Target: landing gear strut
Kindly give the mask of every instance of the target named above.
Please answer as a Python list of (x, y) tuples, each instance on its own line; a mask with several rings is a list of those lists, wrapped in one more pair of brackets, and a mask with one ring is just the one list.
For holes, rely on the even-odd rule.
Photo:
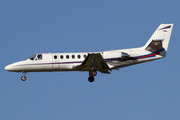
[(96, 76), (97, 75), (97, 71), (93, 70), (91, 71), (89, 71), (89, 76)]
[(97, 74), (97, 71), (93, 70), (91, 71), (89, 71), (89, 76), (88, 81), (90, 82), (94, 82), (94, 76), (98, 75)]

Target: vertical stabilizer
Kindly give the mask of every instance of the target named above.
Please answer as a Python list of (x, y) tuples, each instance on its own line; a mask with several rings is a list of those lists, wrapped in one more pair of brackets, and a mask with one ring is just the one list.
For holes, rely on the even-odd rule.
[[(144, 49), (146, 49), (152, 46), (153, 48), (153, 46), (156, 42), (156, 44), (161, 42), (162, 40), (162, 48), (166, 51), (167, 51), (169, 42), (170, 41), (171, 31), (172, 33), (173, 24), (160, 24), (159, 26), (149, 40), (144, 47), (146, 48)], [(153, 44), (151, 43), (155, 43)]]

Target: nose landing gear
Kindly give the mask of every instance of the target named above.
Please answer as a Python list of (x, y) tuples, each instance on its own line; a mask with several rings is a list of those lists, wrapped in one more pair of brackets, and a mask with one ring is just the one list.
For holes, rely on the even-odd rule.
[(27, 79), (25, 75), (24, 74), (21, 78), (22, 81), (26, 81), (26, 79)]
[(23, 72), (23, 76), (21, 78), (22, 81), (26, 81), (27, 77), (24, 75), (28, 73), (26, 72), (21, 71)]

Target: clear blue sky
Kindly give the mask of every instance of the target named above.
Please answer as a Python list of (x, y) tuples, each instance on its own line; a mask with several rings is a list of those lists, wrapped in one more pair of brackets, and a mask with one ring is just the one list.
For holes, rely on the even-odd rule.
[[(176, 0), (151, 0), (147, 1), (143, 0), (136, 1), (132, 0), (67, 0), (63, 1), (57, 0), (32, 0), (28, 1), (20, 0), (0, 0), (0, 49), (1, 53), (0, 82), (0, 120), (93, 120), (172, 120), (180, 120), (180, 75), (179, 66), (180, 57), (179, 52), (180, 38), (179, 34), (180, 22), (180, 1)], [(93, 83), (88, 83), (88, 72), (69, 72), (35, 73), (29, 73), (26, 83), (19, 80), (23, 73), (15, 73), (5, 71), (4, 67), (11, 63), (26, 59), (35, 53), (60, 52), (90, 52), (136, 47), (143, 46), (161, 23), (174, 23), (171, 39), (166, 59), (149, 62), (124, 68), (119, 71), (114, 71), (109, 75), (98, 73)]]

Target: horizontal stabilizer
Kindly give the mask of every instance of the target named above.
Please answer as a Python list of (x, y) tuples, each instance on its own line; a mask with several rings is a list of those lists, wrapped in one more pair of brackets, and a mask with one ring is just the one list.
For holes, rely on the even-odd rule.
[(135, 58), (130, 56), (128, 53), (122, 52), (121, 53), (121, 61), (130, 60), (136, 59)]

